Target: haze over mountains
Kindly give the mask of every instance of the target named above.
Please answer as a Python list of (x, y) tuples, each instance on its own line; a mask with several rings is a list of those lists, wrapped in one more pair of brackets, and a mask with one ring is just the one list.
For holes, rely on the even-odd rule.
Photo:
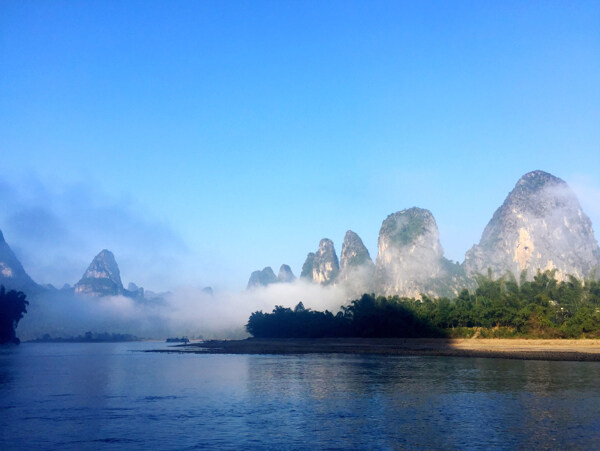
[(261, 270), (254, 271), (251, 275), (247, 285), (248, 289), (259, 286), (265, 286), (274, 283), (290, 283), (297, 279), (288, 265), (282, 264), (276, 277), (270, 265)]
[(9, 289), (15, 289), (24, 291), (28, 293), (32, 291), (38, 291), (40, 288), (29, 276), (25, 271), (22, 265), (14, 253), (6, 242), (1, 231), (0, 232), (0, 283)]
[(349, 230), (344, 238), (339, 259), (332, 239), (322, 239), (316, 249), (308, 254), (298, 278), (287, 264), (281, 264), (277, 275), (270, 266), (254, 272), (244, 292), (225, 291), (182, 286), (170, 292), (155, 294), (130, 282), (125, 289), (115, 255), (106, 248), (97, 254), (74, 286), (66, 284), (61, 288), (37, 284), (28, 274), (0, 233), (0, 284), (26, 292), (30, 300), (29, 312), (18, 326), (21, 339), (33, 339), (48, 333), (53, 336), (76, 336), (88, 331), (131, 334), (157, 338), (171, 335), (206, 336), (217, 338), (246, 337), (243, 327), (252, 311), (272, 309), (274, 305), (292, 306), (302, 301), (307, 308), (333, 310), (366, 292), (419, 298), (423, 295), (453, 297), (462, 289), (476, 288), (475, 275), (481, 273), (498, 277), (510, 272), (518, 281), (522, 276), (531, 280), (538, 270), (554, 269), (558, 278), (564, 279), (570, 274), (582, 278), (589, 276), (600, 266), (600, 252), (589, 219), (582, 210), (576, 197), (563, 180), (541, 171), (534, 171), (522, 177), (493, 216), (483, 233), (480, 242), (470, 249), (462, 263), (452, 262), (445, 257), (435, 218), (429, 210), (415, 207), (393, 213), (383, 220), (379, 232), (377, 255), (373, 258), (358, 235)]
[[(125, 289), (121, 279), (120, 271), (114, 255), (111, 251), (105, 249), (96, 255), (78, 282), (73, 287), (66, 283), (59, 289), (51, 285), (40, 285), (32, 280), (6, 242), (0, 231), (0, 285), (4, 285), (8, 289), (16, 289), (24, 292), (30, 296), (49, 294), (55, 296), (103, 297), (108, 296), (120, 296), (143, 301), (155, 301), (160, 300), (164, 293), (160, 294), (145, 290), (131, 281)], [(202, 289), (208, 294), (212, 293), (212, 287), (206, 287)]]
[[(379, 232), (378, 253), (374, 262), (358, 234), (351, 231), (346, 232), (339, 260), (332, 240), (325, 238), (321, 240), (317, 250), (308, 254), (300, 275), (300, 280), (323, 286), (338, 286), (344, 288), (348, 296), (355, 296), (364, 292), (415, 297), (425, 294), (432, 296), (455, 296), (461, 289), (474, 287), (474, 275), (491, 273), (495, 278), (510, 273), (516, 278), (525, 277), (530, 280), (538, 270), (553, 269), (561, 281), (570, 275), (580, 278), (590, 276), (600, 265), (600, 251), (589, 219), (583, 211), (575, 195), (562, 179), (542, 171), (533, 171), (523, 176), (495, 213), (483, 232), (480, 242), (471, 248), (460, 265), (445, 258), (436, 222), (432, 213), (425, 209), (414, 207), (391, 214), (383, 221)], [(156, 295), (132, 284), (124, 288), (115, 256), (108, 250), (102, 250), (94, 259), (74, 287), (67, 285), (58, 290), (51, 286), (40, 286), (31, 279), (0, 233), (0, 284), (32, 294), (42, 291), (58, 291), (79, 296), (122, 296), (134, 299), (155, 299)], [(297, 280), (290, 267), (283, 263), (277, 276), (270, 266), (252, 273), (247, 288), (253, 289), (274, 284), (289, 284)]]
[(600, 262), (600, 253), (590, 219), (583, 211), (574, 193), (564, 181), (550, 174), (540, 171), (534, 171), (523, 176), (517, 183), (504, 202), (496, 211), (483, 232), (480, 242), (467, 252), (464, 266), (467, 274), (484, 273), (491, 267), (493, 275), (497, 277), (507, 272), (517, 275), (526, 270), (529, 278), (538, 270), (555, 269), (557, 278), (564, 280), (569, 274), (581, 279), (587, 276)]
[[(495, 278), (510, 274), (518, 280), (522, 277), (531, 280), (539, 270), (555, 270), (557, 279), (564, 280), (570, 275), (581, 279), (590, 276), (600, 265), (600, 251), (589, 219), (582, 209), (575, 195), (563, 180), (540, 170), (525, 174), (517, 183), (504, 202), (496, 211), (483, 232), (480, 242), (467, 252), (463, 264), (454, 263), (445, 258), (436, 222), (430, 210), (414, 207), (391, 214), (383, 222), (379, 233), (377, 258), (375, 264), (358, 235), (351, 231), (347, 231), (339, 262), (332, 240), (325, 238), (321, 240), (317, 251), (309, 253), (302, 269), (301, 278), (322, 285), (342, 285), (352, 294), (370, 291), (380, 294), (419, 297), (423, 294), (434, 296), (455, 296), (461, 289), (475, 287), (474, 275), (491, 273)], [(263, 283), (248, 286), (267, 285), (274, 282), (265, 279)]]
[(113, 253), (105, 249), (100, 252), (93, 260), (87, 269), (80, 281), (75, 285), (74, 290), (76, 294), (88, 294), (94, 296), (111, 296), (122, 295), (124, 291), (120, 275), (120, 271), (117, 264)]

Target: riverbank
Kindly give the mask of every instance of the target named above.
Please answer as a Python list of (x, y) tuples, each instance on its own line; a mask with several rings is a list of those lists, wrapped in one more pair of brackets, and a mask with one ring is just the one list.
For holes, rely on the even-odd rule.
[(169, 349), (156, 350), (155, 352), (165, 352), (215, 354), (296, 354), (333, 353), (356, 354), (442, 356), (496, 358), (530, 360), (581, 361), (600, 361), (600, 340), (596, 339), (571, 340), (567, 339), (418, 339), (378, 338), (331, 338), (309, 339), (262, 339), (250, 338), (245, 340), (214, 340), (175, 346)]

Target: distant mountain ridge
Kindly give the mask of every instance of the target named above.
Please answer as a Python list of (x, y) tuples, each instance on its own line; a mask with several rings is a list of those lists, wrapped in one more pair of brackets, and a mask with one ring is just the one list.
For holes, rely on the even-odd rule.
[[(518, 280), (523, 277), (530, 279), (539, 271), (554, 270), (558, 280), (565, 280), (570, 274), (582, 280), (600, 269), (600, 250), (589, 218), (583, 211), (574, 193), (563, 180), (540, 170), (530, 172), (521, 177), (484, 229), (480, 241), (468, 251), (462, 264), (452, 262), (444, 257), (435, 218), (429, 210), (414, 207), (391, 214), (382, 222), (378, 240), (378, 254), (374, 263), (360, 237), (350, 229), (345, 235), (340, 260), (336, 253), (333, 241), (327, 238), (320, 240), (317, 251), (308, 253), (299, 278), (310, 283), (344, 287), (349, 296), (356, 296), (364, 292), (411, 297), (432, 296), (455, 296), (461, 288), (474, 288), (476, 274), (486, 274), (490, 271), (495, 278), (510, 274)], [(51, 290), (98, 297), (120, 295), (138, 299), (149, 299), (157, 296), (134, 284), (124, 288), (114, 254), (106, 248), (96, 255), (81, 278), (72, 289), (67, 283), (60, 291), (49, 285), (39, 286), (27, 273), (0, 231), (0, 284), (9, 289), (21, 290), (29, 294)], [(284, 263), (276, 276), (271, 267), (253, 272), (248, 283), (249, 289), (277, 283), (291, 283), (296, 279), (290, 267)], [(205, 294), (212, 294), (212, 289), (206, 288)]]
[(454, 297), (464, 288), (471, 289), (476, 286), (475, 278), (477, 274), (488, 275), (488, 269), (495, 278), (507, 275), (519, 280), (523, 277), (530, 281), (538, 271), (554, 270), (558, 280), (564, 280), (570, 275), (583, 280), (600, 268), (600, 252), (590, 220), (583, 211), (574, 193), (563, 180), (546, 172), (538, 170), (527, 173), (521, 178), (495, 213), (483, 232), (480, 242), (468, 251), (462, 264), (448, 260), (444, 256), (435, 219), (429, 210), (414, 207), (391, 214), (383, 222), (378, 237), (378, 254), (374, 265), (366, 248), (357, 234), (351, 231), (346, 232), (339, 265), (332, 239), (321, 239), (317, 252), (309, 252), (302, 268), (301, 279), (318, 284), (343, 286), (351, 296), (366, 292), (419, 298), (423, 295)]
[[(128, 289), (124, 288), (121, 280), (119, 268), (112, 252), (105, 249), (95, 256), (80, 280), (72, 287), (66, 283), (61, 289), (57, 289), (50, 285), (39, 285), (31, 279), (14, 253), (4, 239), (2, 232), (0, 230), (0, 284), (6, 288), (22, 291), (29, 295), (35, 295), (45, 292), (62, 293), (72, 293), (76, 295), (97, 297), (122, 295), (128, 297), (141, 299), (145, 297), (144, 289), (133, 283), (129, 284)], [(148, 292), (149, 298), (156, 299), (158, 295)]]
[(123, 294), (124, 290), (120, 275), (120, 271), (115, 259), (114, 254), (110, 251), (105, 249), (95, 256), (80, 280), (74, 287), (75, 293), (96, 296), (114, 296)]
[(251, 289), (256, 287), (265, 286), (276, 283), (290, 283), (294, 281), (295, 277), (289, 265), (282, 264), (276, 277), (270, 265), (261, 270), (259, 270), (252, 272), (247, 285), (247, 289)]
[[(145, 298), (145, 292), (143, 288), (138, 286), (134, 283), (129, 283), (127, 290), (122, 283), (119, 268), (113, 253), (106, 249), (97, 254), (94, 258), (81, 278), (74, 286), (74, 293), (77, 295), (84, 295), (97, 297), (110, 296), (116, 296), (120, 295), (132, 298)], [(153, 297), (154, 293), (146, 293)]]

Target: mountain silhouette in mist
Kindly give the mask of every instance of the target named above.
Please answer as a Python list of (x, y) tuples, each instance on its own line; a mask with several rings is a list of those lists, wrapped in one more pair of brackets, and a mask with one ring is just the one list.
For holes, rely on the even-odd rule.
[[(363, 292), (414, 297), (424, 294), (432, 296), (454, 296), (463, 288), (474, 288), (476, 275), (491, 272), (494, 278), (510, 274), (517, 279), (532, 279), (538, 270), (554, 270), (558, 280), (565, 280), (570, 274), (580, 279), (591, 276), (600, 266), (600, 252), (589, 217), (583, 211), (575, 194), (563, 180), (540, 170), (524, 174), (495, 213), (483, 232), (481, 240), (468, 251), (462, 264), (452, 262), (444, 257), (435, 218), (429, 210), (413, 207), (390, 214), (383, 222), (379, 232), (377, 257), (374, 264), (360, 237), (350, 230), (346, 233), (339, 261), (332, 240), (325, 238), (320, 241), (317, 252), (309, 252), (299, 277), (304, 281), (324, 285), (338, 285), (344, 287), (349, 296), (356, 296)], [(94, 258), (81, 278), (72, 289), (67, 285), (61, 291), (72, 291), (75, 295), (99, 297), (120, 295), (141, 299), (156, 296), (132, 284), (124, 289), (115, 255), (105, 248)], [(0, 283), (8, 289), (16, 289), (31, 294), (55, 288), (39, 285), (32, 280), (0, 232)], [(261, 287), (274, 283), (291, 283), (296, 279), (289, 266), (282, 265), (277, 277), (270, 267), (252, 273), (247, 288)]]
[(1, 231), (0, 232), (0, 285), (6, 286), (4, 288), (22, 291), (27, 293), (38, 292), (43, 288), (36, 284), (26, 272), (22, 265), (12, 250), (6, 242)]

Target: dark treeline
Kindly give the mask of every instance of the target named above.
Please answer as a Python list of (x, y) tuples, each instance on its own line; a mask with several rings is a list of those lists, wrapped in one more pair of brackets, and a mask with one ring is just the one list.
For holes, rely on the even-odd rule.
[(20, 340), (16, 337), (16, 328), (19, 322), (27, 311), (26, 308), (29, 303), (26, 299), (26, 296), (23, 292), (14, 290), (6, 291), (5, 286), (0, 286), (0, 344), (11, 343), (19, 344)]
[(376, 297), (366, 294), (358, 300), (353, 301), (349, 306), (345, 306), (335, 315), (328, 311), (322, 312), (306, 309), (301, 302), (293, 309), (276, 306), (272, 313), (255, 312), (250, 317), (245, 329), (256, 338), (309, 338), (332, 337), (410, 337), (443, 336), (444, 332), (434, 328), (425, 320), (415, 315), (409, 306), (392, 298)]
[(489, 275), (476, 277), (478, 288), (472, 293), (465, 289), (455, 298), (432, 298), (425, 296), (420, 300), (395, 296), (387, 297), (367, 294), (345, 306), (335, 315), (328, 311), (322, 312), (306, 309), (301, 302), (293, 309), (276, 306), (272, 313), (255, 312), (250, 316), (246, 329), (253, 336), (259, 338), (376, 337), (470, 337), (475, 335), (483, 337), (508, 337), (565, 338), (600, 337), (600, 281), (595, 279), (582, 281), (570, 276), (566, 281), (557, 282), (554, 271), (539, 272), (532, 281), (526, 281), (524, 274), (518, 283), (514, 277), (508, 276), (495, 280)]
[(114, 342), (123, 342), (140, 341), (141, 339), (134, 335), (129, 334), (111, 333), (103, 332), (99, 333), (87, 332), (83, 335), (64, 337), (51, 337), (49, 334), (45, 334), (40, 338), (30, 341), (35, 342), (64, 343), (91, 343)]

